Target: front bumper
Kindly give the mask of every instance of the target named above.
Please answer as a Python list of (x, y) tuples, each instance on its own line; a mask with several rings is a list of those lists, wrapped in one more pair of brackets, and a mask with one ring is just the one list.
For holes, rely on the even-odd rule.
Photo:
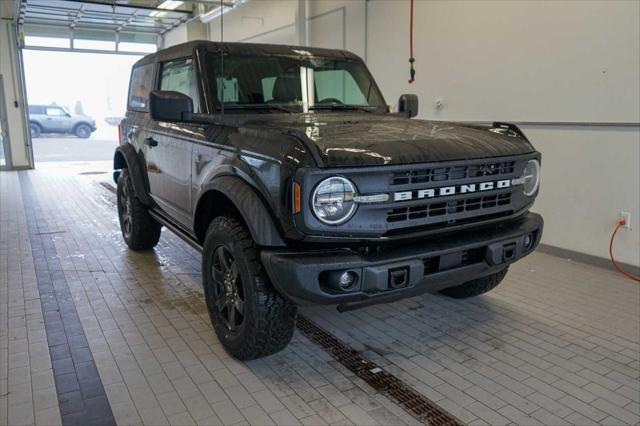
[[(279, 292), (298, 305), (337, 304), (340, 310), (353, 309), (372, 304), (383, 303), (455, 286), (474, 279), (493, 274), (534, 251), (542, 237), (543, 217), (534, 213), (527, 213), (521, 219), (498, 226), (411, 245), (378, 252), (364, 256), (350, 249), (339, 249), (320, 251), (297, 251), (265, 250), (261, 252), (262, 261), (272, 282)], [(350, 292), (341, 291), (328, 283), (326, 277), (333, 271), (352, 271), (359, 276), (357, 286)], [(534, 237), (529, 247), (525, 248), (525, 236)], [(400, 287), (392, 284), (397, 278), (399, 273), (402, 278)]]

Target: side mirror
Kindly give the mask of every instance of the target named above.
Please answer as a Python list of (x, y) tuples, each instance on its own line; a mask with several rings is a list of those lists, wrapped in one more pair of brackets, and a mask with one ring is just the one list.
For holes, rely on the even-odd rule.
[(150, 92), (149, 97), (149, 105), (150, 115), (153, 120), (171, 122), (181, 122), (190, 121), (193, 116), (193, 100), (188, 96), (182, 93), (174, 91), (159, 91), (155, 90)]
[(410, 118), (415, 117), (418, 113), (418, 106), (419, 104), (417, 95), (411, 94), (404, 94), (399, 97), (398, 111), (406, 114)]

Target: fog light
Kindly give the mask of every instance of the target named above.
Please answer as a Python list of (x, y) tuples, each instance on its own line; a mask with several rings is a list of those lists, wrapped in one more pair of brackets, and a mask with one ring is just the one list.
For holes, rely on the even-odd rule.
[(353, 269), (349, 270), (344, 270), (324, 271), (319, 274), (319, 283), (323, 290), (332, 293), (344, 293), (356, 291), (360, 289), (360, 278), (361, 270), (356, 270)]
[(338, 281), (339, 287), (343, 290), (347, 291), (352, 289), (356, 285), (358, 278), (357, 274), (352, 271), (344, 271), (340, 276)]
[(534, 236), (532, 233), (528, 233), (530, 234), (525, 235), (524, 240), (524, 249), (526, 250), (530, 250), (533, 245), (534, 240)]

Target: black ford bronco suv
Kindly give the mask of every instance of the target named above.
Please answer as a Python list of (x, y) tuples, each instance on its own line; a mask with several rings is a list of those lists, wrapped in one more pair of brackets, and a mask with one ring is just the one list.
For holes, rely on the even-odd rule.
[(241, 360), (269, 355), (285, 347), (292, 337), (298, 305), (334, 304), (340, 311), (415, 296), (425, 292), (439, 292), (455, 298), (475, 296), (491, 290), (503, 280), (510, 264), (532, 252), (540, 241), (543, 225), (542, 216), (529, 212), (539, 187), (540, 155), (516, 126), (504, 123), (483, 126), (416, 120), (418, 101), (414, 95), (401, 95), (397, 113), (391, 113), (378, 87), (361, 58), (347, 51), (302, 47), (197, 41), (171, 47), (140, 59), (132, 69), (127, 114), (120, 127), (121, 140), (114, 157), (120, 225), (126, 243), (133, 250), (149, 249), (157, 245), (163, 225), (202, 251), (203, 287), (212, 324), (225, 349)]

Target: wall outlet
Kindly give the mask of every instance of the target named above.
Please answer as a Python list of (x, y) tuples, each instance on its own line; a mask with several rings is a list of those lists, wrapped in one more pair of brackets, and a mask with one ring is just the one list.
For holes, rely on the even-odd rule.
[(631, 213), (622, 211), (621, 213), (620, 211), (620, 220), (624, 220), (625, 221), (625, 225), (621, 227), (624, 229), (631, 229), (631, 223), (630, 225), (631, 217)]

